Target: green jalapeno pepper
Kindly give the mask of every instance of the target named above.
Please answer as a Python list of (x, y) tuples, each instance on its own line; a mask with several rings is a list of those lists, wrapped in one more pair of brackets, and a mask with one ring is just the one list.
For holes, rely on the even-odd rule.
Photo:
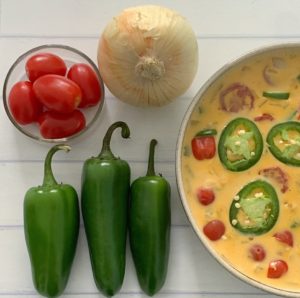
[(77, 243), (79, 228), (79, 205), (77, 193), (72, 186), (65, 184), (58, 184), (53, 175), (51, 167), (52, 155), (59, 150), (69, 151), (70, 147), (66, 145), (57, 145), (50, 149), (46, 157), (44, 167), (44, 180), (42, 186), (33, 187), (28, 190), (25, 196), (24, 205), (24, 221), (25, 237), (31, 264), (34, 286), (41, 295), (48, 297), (55, 297), (61, 294), (66, 287), (75, 253)]
[(213, 136), (217, 135), (217, 130), (215, 129), (205, 129), (200, 131), (195, 135), (196, 137), (203, 136)]
[(263, 96), (271, 99), (284, 100), (285, 100), (289, 99), (290, 93), (288, 92), (284, 92), (268, 91), (264, 91), (263, 94)]
[(82, 212), (87, 239), (94, 278), (96, 285), (101, 292), (107, 296), (111, 296), (118, 292), (123, 282), (125, 270), (128, 202), (130, 187), (130, 168), (127, 162), (113, 155), (110, 148), (110, 142), (112, 134), (116, 128), (122, 127), (122, 138), (129, 138), (130, 132), (126, 123), (120, 121), (115, 123), (110, 126), (103, 140), (103, 146), (100, 154), (96, 157), (92, 157), (85, 161), (83, 168), (82, 179), (82, 191), (81, 196), (82, 208)]
[(279, 203), (276, 191), (275, 190), (272, 185), (262, 180), (257, 180), (252, 182), (251, 182), (242, 188), (234, 198), (230, 207), (229, 216), (231, 225), (239, 231), (245, 234), (251, 234), (260, 235), (269, 231), (275, 224), (279, 215)]
[(227, 124), (221, 134), (218, 145), (218, 151), (219, 157), (222, 163), (228, 170), (235, 171), (242, 171), (247, 169), (254, 165), (260, 158), (263, 150), (263, 140), (260, 132), (255, 123), (245, 118), (236, 118)]
[(156, 144), (156, 140), (152, 140), (150, 144), (150, 149), (148, 167), (147, 173), (145, 177), (141, 177), (137, 179), (132, 183), (131, 190), (130, 217), (130, 245), (139, 283), (143, 291), (147, 294), (151, 296), (158, 292), (164, 284), (166, 278), (167, 272), (169, 254), (170, 238), (170, 223), (171, 219), (170, 202), (170, 184), (161, 176), (155, 174), (154, 165), (154, 148)]
[(280, 123), (274, 126), (269, 132), (267, 136), (267, 142), (269, 146), (269, 150), (273, 155), (276, 158), (280, 161), (286, 164), (296, 166), (300, 166), (300, 123), (295, 121), (287, 121), (289, 122)]

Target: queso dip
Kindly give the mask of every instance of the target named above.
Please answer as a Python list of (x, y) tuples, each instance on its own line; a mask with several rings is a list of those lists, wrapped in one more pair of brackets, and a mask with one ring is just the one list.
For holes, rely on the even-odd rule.
[(300, 127), (300, 48), (287, 47), (252, 56), (236, 64), (220, 76), (209, 86), (195, 106), (185, 128), (181, 153), (181, 166), (182, 184), (188, 210), (197, 229), (203, 232), (204, 241), (219, 255), (222, 260), (246, 276), (256, 281), (278, 289), (300, 293)]

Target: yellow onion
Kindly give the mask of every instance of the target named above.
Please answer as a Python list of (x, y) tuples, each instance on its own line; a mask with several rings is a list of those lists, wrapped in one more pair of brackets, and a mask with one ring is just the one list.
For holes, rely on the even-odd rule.
[(184, 93), (192, 83), (198, 67), (198, 49), (196, 36), (191, 27), (183, 17), (176, 12), (164, 7), (152, 5), (146, 5), (125, 9), (108, 24), (103, 32), (99, 41), (98, 52), (98, 66), (104, 82), (112, 94), (123, 101), (136, 106), (160, 106), (165, 105)]

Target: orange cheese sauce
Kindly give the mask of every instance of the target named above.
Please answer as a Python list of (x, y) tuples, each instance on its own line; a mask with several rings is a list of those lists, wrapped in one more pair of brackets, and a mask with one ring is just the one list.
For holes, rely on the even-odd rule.
[[(300, 168), (286, 165), (275, 158), (269, 151), (265, 140), (269, 131), (275, 124), (289, 120), (293, 114), (295, 121), (299, 115), (300, 97), (300, 81), (296, 78), (300, 73), (300, 53), (292, 49), (283, 51), (274, 50), (271, 55), (259, 55), (237, 65), (219, 77), (207, 90), (195, 107), (186, 127), (182, 148), (181, 167), (184, 191), (189, 209), (199, 229), (202, 230), (206, 223), (214, 219), (219, 219), (225, 224), (226, 230), (222, 238), (216, 241), (208, 241), (212, 248), (227, 262), (239, 271), (258, 282), (262, 282), (272, 287), (290, 291), (300, 291)], [(268, 113), (275, 117), (273, 121), (266, 120), (259, 122), (255, 122), (264, 139), (264, 149), (260, 160), (253, 166), (247, 170), (239, 172), (228, 171), (222, 164), (217, 153), (213, 159), (197, 161), (192, 154), (191, 141), (198, 131), (209, 128), (215, 128), (218, 132), (216, 138), (216, 144), (225, 125), (234, 118), (245, 117), (251, 120), (264, 113)], [(280, 210), (279, 217), (274, 227), (267, 233), (259, 236), (243, 234), (230, 225), (229, 214), (229, 209), (233, 199), (240, 189), (251, 181), (265, 178), (276, 190), (280, 203)], [(246, 107), (237, 113), (224, 111), (220, 107), (220, 92), (232, 84), (237, 82), (248, 86), (255, 98), (253, 110)], [(282, 194), (281, 187), (273, 178), (266, 178), (258, 174), (261, 169), (278, 166), (288, 175), (288, 191)], [(268, 266), (271, 260), (282, 259), (288, 263), (288, 272), (278, 279), (272, 279), (267, 277)], [(207, 187), (213, 189), (215, 196), (215, 202), (205, 207), (199, 203), (196, 193), (200, 187)], [(249, 255), (249, 248), (254, 244), (262, 244), (266, 251), (266, 258), (261, 262), (254, 261)], [(295, 244), (291, 247), (275, 239), (273, 233), (287, 229), (292, 232)], [(268, 99), (262, 96), (263, 91), (279, 91), (290, 92), (289, 100)]]

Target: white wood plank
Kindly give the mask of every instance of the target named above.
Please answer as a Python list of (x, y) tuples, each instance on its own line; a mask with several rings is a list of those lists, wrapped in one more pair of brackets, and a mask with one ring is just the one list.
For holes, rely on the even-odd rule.
[[(282, 38), (222, 38), (213, 38), (209, 39), (203, 38), (198, 38), (199, 60), (199, 65), (197, 73), (193, 82), (189, 89), (182, 95), (180, 100), (189, 100), (194, 97), (196, 93), (205, 81), (215, 72), (221, 67), (231, 61), (251, 51), (262, 47), (280, 43), (291, 42), (299, 42), (299, 39), (295, 37), (293, 38), (282, 37)], [(0, 88), (2, 89), (6, 74), (11, 66), (20, 55), (33, 48), (41, 45), (50, 44), (60, 44), (70, 46), (82, 51), (87, 55), (97, 64), (97, 56), (98, 38), (73, 38), (75, 37), (51, 38), (42, 37), (40, 38), (30, 38), (18, 37), (8, 38), (0, 36)], [(113, 96), (106, 87), (106, 98), (113, 98)]]
[[(72, 153), (59, 157), (64, 160), (84, 160), (92, 155), (97, 155), (100, 151), (102, 144), (102, 140), (108, 128), (113, 122), (121, 120), (127, 123), (131, 130), (131, 138), (127, 140), (122, 139), (119, 130), (114, 133), (111, 144), (112, 149), (116, 155), (120, 156), (124, 159), (134, 161), (143, 161), (147, 159), (149, 142), (152, 138), (156, 138), (158, 142), (156, 157), (157, 161), (162, 161), (173, 162), (175, 158), (175, 146), (183, 113), (187, 108), (189, 102), (185, 101), (174, 103), (159, 109), (144, 109), (132, 107), (119, 101), (108, 100), (104, 106), (103, 110), (99, 119), (85, 134), (69, 142), (73, 147)], [(40, 160), (44, 158), (45, 152), (49, 149), (50, 144), (39, 144), (19, 132), (8, 120), (3, 109), (0, 112), (0, 123), (3, 133), (0, 142), (0, 160)], [(165, 115), (173, 115), (171, 119)], [(9, 150), (4, 149), (9, 146)]]
[[(241, 293), (229, 293), (231, 294), (215, 293), (210, 294), (208, 293), (191, 294), (189, 293), (159, 293), (154, 296), (157, 298), (175, 298), (173, 297), (182, 298), (224, 298), (241, 297)], [(106, 297), (96, 292), (91, 294), (89, 293), (64, 294), (59, 297), (64, 298), (75, 298), (82, 297), (89, 298), (102, 297)], [(3, 294), (5, 295), (0, 294), (0, 298), (23, 298), (42, 297), (35, 293), (27, 294), (29, 293), (19, 294), (13, 293), (11, 294)], [(120, 298), (139, 298), (150, 297), (142, 293), (129, 292), (127, 293), (119, 293), (113, 297)], [(279, 297), (262, 293), (259, 297), (269, 298), (274, 297), (274, 298)], [(249, 298), (258, 297), (257, 294), (248, 295), (243, 294), (243, 298)]]
[[(131, 128), (132, 136), (130, 140), (121, 140), (117, 131), (112, 141), (112, 148), (116, 154), (129, 161), (132, 169), (132, 179), (144, 174), (147, 159), (149, 139), (155, 136), (159, 142), (156, 155), (157, 163), (156, 169), (170, 181), (172, 189), (172, 240), (169, 273), (165, 288), (155, 297), (206, 298), (245, 297), (277, 297), (249, 286), (232, 276), (211, 257), (194, 234), (186, 218), (177, 192), (174, 168), (175, 149), (179, 127), (183, 116), (190, 102), (204, 82), (218, 69), (229, 61), (261, 46), (282, 42), (299, 41), (300, 33), (299, 0), (243, 0), (213, 0), (209, 1), (153, 0), (153, 4), (165, 5), (178, 11), (190, 22), (198, 38), (200, 64), (195, 80), (187, 92), (171, 105), (158, 109), (142, 109), (129, 106), (119, 101), (106, 89), (106, 102), (104, 110), (97, 124), (84, 136), (71, 142), (73, 149), (69, 154), (57, 153), (53, 166), (57, 179), (72, 184), (79, 192), (81, 168), (84, 159), (99, 152), (101, 140), (108, 126), (113, 122), (119, 120), (127, 121)], [(104, 1), (92, 0), (87, 1), (81, 0), (29, 0), (25, 1), (13, 0), (0, 0), (0, 90), (9, 67), (21, 53), (35, 46), (50, 43), (66, 44), (80, 49), (96, 61), (98, 38), (107, 23), (125, 7), (149, 3), (145, 0)], [(22, 222), (22, 206), (24, 193), (28, 187), (40, 183), (43, 172), (42, 161), (50, 145), (36, 143), (21, 135), (9, 122), (2, 107), (0, 111), (0, 179), (1, 183), (0, 204), (0, 296), (5, 298), (38, 297), (32, 285), (29, 264), (24, 241)], [(78, 249), (69, 284), (63, 297), (103, 297), (98, 292), (93, 282), (83, 227), (81, 229)], [(148, 297), (141, 292), (137, 282), (129, 250), (125, 280), (121, 292), (117, 297)]]
[[(179, 0), (154, 0), (150, 3), (163, 5), (176, 10), (189, 20), (197, 35), (202, 36), (226, 35), (272, 36), (299, 35), (300, 21), (298, 15), (300, 4), (298, 0), (271, 0), (257, 1), (247, 0), (241, 1), (235, 0), (187, 1), (183, 2)], [(2, 34), (7, 35), (72, 36), (98, 36), (109, 20), (124, 8), (141, 4), (149, 4), (147, 0), (105, 1), (89, 0), (87, 5), (85, 0), (54, 0), (50, 1), (32, 0), (23, 1), (13, 0), (2, 0), (2, 13), (1, 22)]]
[[(229, 298), (236, 297), (240, 298), (241, 296), (244, 298), (262, 297), (267, 298), (275, 298), (280, 296), (273, 295), (266, 293), (259, 293), (259, 297), (257, 293), (246, 294), (244, 293), (202, 293), (182, 292), (184, 293), (178, 292), (166, 292), (160, 291), (159, 293), (155, 294), (155, 298), (175, 298), (173, 297), (182, 298)], [(17, 292), (6, 293), (0, 294), (1, 298), (21, 298), (44, 297), (39, 295), (33, 291), (28, 291), (20, 293), (16, 291)], [(79, 292), (75, 293), (65, 293), (60, 296), (62, 298), (75, 298), (82, 297), (86, 298), (105, 297), (105, 296), (98, 292), (91, 293), (91, 292), (86, 293), (84, 292)], [(146, 298), (150, 296), (148, 296), (139, 290), (135, 291), (124, 292), (124, 291), (118, 293), (113, 297), (120, 298)]]
[[(91, 154), (97, 154), (100, 146), (100, 142), (108, 126), (115, 121), (120, 120), (128, 122), (132, 135), (131, 140), (121, 140), (120, 136), (114, 136), (112, 145), (117, 154), (128, 160), (144, 161), (148, 142), (153, 137), (157, 138), (160, 144), (157, 151), (157, 161), (163, 161), (174, 162), (177, 138), (182, 119), (188, 106), (198, 90), (209, 77), (219, 68), (228, 62), (254, 49), (280, 42), (293, 42), (297, 40), (293, 39), (242, 39), (203, 39), (199, 40), (200, 63), (198, 73), (191, 87), (185, 95), (166, 106), (159, 108), (137, 108), (124, 103), (112, 97), (109, 93), (100, 118), (87, 134), (70, 143), (75, 146), (72, 153), (62, 157), (62, 159), (73, 160), (82, 160)], [(9, 121), (3, 108), (0, 108), (0, 128), (2, 132), (0, 140), (0, 160), (42, 160), (49, 144), (37, 144), (17, 131)], [(17, 39), (0, 39), (0, 52), (6, 55), (0, 55), (0, 69), (8, 70), (10, 65), (23, 51), (37, 45), (46, 43), (46, 39)], [(96, 47), (96, 39), (82, 39), (68, 39), (66, 43), (81, 49), (92, 57)], [(0, 87), (3, 83), (5, 72), (0, 72)], [(59, 39), (53, 39), (49, 42), (59, 42)], [(9, 146), (9, 150), (3, 149)]]
[[(1, 182), (0, 203), (0, 227), (4, 228), (8, 226), (18, 226), (23, 225), (23, 201), (26, 191), (31, 187), (39, 185), (42, 183), (43, 171), (43, 162), (23, 162), (21, 163), (11, 162), (9, 163), (0, 163), (0, 176)], [(171, 186), (171, 199), (172, 221), (172, 225), (190, 225), (183, 210), (177, 189), (175, 176), (174, 165), (170, 164), (159, 163), (156, 166), (157, 173), (161, 173), (169, 182)], [(81, 174), (83, 162), (70, 163), (62, 162), (58, 163), (54, 161), (53, 167), (54, 174), (58, 182), (61, 182), (73, 185), (77, 191), (77, 192), (80, 197), (81, 181)], [(146, 163), (138, 163), (134, 162), (130, 163), (131, 171), (131, 180), (133, 180), (140, 176), (144, 176), (146, 172)]]
[[(224, 295), (228, 297), (243, 293), (261, 295), (262, 291), (250, 286), (234, 277), (219, 265), (205, 249), (199, 241), (191, 228), (181, 227), (176, 227), (171, 229), (171, 247), (169, 268), (166, 282), (161, 292), (163, 298), (165, 297), (164, 293), (168, 295), (185, 294), (198, 295), (210, 293), (216, 297)], [(24, 237), (22, 229), (16, 229), (0, 230), (0, 261), (1, 265), (0, 270), (0, 294), (10, 293), (12, 295), (17, 292), (30, 294), (34, 292), (30, 271), (30, 266), (25, 245)], [(81, 230), (77, 252), (68, 285), (66, 290), (66, 294), (85, 293), (82, 296), (90, 294), (98, 293), (93, 281), (85, 236), (83, 230)], [(127, 262), (125, 278), (121, 293), (128, 295), (140, 292), (130, 253), (128, 247), (127, 252)], [(216, 280), (218, 284), (216, 288)]]

